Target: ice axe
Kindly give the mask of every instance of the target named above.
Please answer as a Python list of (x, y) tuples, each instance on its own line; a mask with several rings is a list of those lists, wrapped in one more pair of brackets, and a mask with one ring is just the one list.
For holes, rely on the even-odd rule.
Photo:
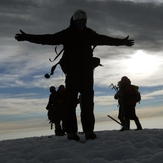
[(128, 130), (128, 127), (127, 127), (115, 119), (109, 115), (106, 115), (110, 118), (123, 127), (127, 130)]

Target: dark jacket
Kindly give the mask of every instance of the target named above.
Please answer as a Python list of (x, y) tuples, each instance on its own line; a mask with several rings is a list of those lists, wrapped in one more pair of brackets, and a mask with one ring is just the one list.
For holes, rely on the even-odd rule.
[(65, 91), (61, 93), (60, 94), (59, 90), (57, 90), (57, 99), (59, 107), (65, 109), (66, 101), (66, 91)]
[(57, 106), (57, 97), (56, 99), (57, 95), (57, 93), (58, 92), (54, 91), (49, 95), (49, 99), (48, 103), (46, 107), (47, 110), (51, 110), (49, 109), (53, 108)]
[(64, 47), (64, 53), (61, 61), (61, 65), (65, 66), (66, 71), (70, 71), (81, 69), (89, 69), (92, 61), (92, 57), (93, 55), (92, 50), (92, 46), (103, 45), (124, 45), (123, 39), (113, 38), (103, 35), (97, 33), (91, 29), (86, 27), (82, 30), (78, 29), (72, 18), (71, 18), (70, 22), (70, 26), (66, 29), (61, 31), (54, 34), (38, 35), (34, 35), (28, 34), (26, 40), (30, 42), (46, 45), (55, 45), (62, 44)]

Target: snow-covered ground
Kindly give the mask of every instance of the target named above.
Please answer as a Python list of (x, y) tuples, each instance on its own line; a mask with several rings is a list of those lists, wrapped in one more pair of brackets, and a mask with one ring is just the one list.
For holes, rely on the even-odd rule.
[(101, 131), (96, 131), (97, 136), (97, 140), (85, 140), (84, 134), (80, 133), (78, 134), (82, 140), (78, 142), (67, 140), (66, 135), (62, 137), (58, 137), (53, 135), (27, 138), (7, 140), (0, 141), (0, 163), (163, 163), (163, 129), (145, 129), (141, 131), (130, 130), (130, 131), (119, 132), (119, 130)]

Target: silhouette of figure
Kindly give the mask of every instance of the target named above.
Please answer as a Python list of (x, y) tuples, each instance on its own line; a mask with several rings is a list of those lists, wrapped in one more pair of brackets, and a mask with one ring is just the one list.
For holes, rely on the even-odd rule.
[(117, 46), (123, 45), (130, 46), (134, 45), (134, 40), (128, 40), (129, 36), (123, 39), (109, 37), (109, 36), (99, 34), (94, 31), (86, 26), (87, 19), (87, 15), (85, 11), (81, 10), (76, 10), (70, 20), (70, 26), (66, 29), (61, 31), (54, 34), (36, 35), (24, 33), (21, 29), (19, 34), (16, 34), (15, 39), (19, 41), (28, 41), (34, 43), (46, 45), (55, 45), (62, 44), (64, 47), (64, 51), (61, 61), (60, 59), (60, 64), (62, 69), (66, 75), (66, 123), (65, 121), (66, 126), (67, 138), (70, 140), (77, 140), (75, 141), (81, 140), (77, 134), (78, 130), (76, 114), (77, 98), (79, 92), (82, 97), (82, 110), (81, 114), (82, 114), (81, 118), (83, 130), (85, 134), (85, 139), (95, 139), (96, 135), (94, 132), (95, 117), (94, 116), (94, 96), (93, 83), (94, 85), (93, 76), (93, 71), (95, 67), (93, 63), (94, 59), (93, 58), (93, 53), (92, 46), (104, 45)]
[(61, 135), (65, 135), (66, 130), (65, 123), (66, 109), (66, 90), (64, 85), (60, 85), (58, 88), (57, 93), (57, 98), (59, 110), (59, 113), (61, 117)]
[[(136, 108), (136, 91), (138, 88), (138, 86), (132, 85), (131, 86), (131, 82), (129, 78), (125, 76), (124, 75), (121, 79), (121, 81), (119, 83), (119, 91), (115, 94), (114, 98), (119, 100), (120, 109), (119, 110), (119, 118), (122, 124), (124, 124), (128, 129), (129, 131), (130, 127), (130, 120), (134, 120), (137, 127), (136, 131), (137, 130), (142, 130), (142, 127), (137, 116), (136, 115), (135, 106)], [(120, 131), (122, 131), (127, 130), (123, 127)]]
[(55, 127), (55, 131), (54, 129), (55, 135), (59, 136), (63, 136), (61, 134), (61, 126), (60, 122), (61, 120), (61, 116), (58, 104), (57, 97), (57, 92), (55, 87), (53, 86), (52, 85), (49, 89), (49, 90), (51, 94), (49, 96), (49, 100), (47, 105), (46, 108), (48, 111), (48, 119), (50, 120), (51, 126), (54, 122)]

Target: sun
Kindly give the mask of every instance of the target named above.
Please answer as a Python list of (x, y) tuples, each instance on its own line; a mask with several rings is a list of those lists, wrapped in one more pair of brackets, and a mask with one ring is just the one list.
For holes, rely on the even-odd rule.
[(142, 74), (146, 73), (144, 74), (152, 73), (157, 70), (157, 69), (159, 65), (159, 60), (156, 56), (147, 54), (143, 51), (142, 50), (138, 50), (135, 54), (132, 55), (130, 59), (128, 59), (123, 62), (126, 68), (131, 72), (137, 74)]

